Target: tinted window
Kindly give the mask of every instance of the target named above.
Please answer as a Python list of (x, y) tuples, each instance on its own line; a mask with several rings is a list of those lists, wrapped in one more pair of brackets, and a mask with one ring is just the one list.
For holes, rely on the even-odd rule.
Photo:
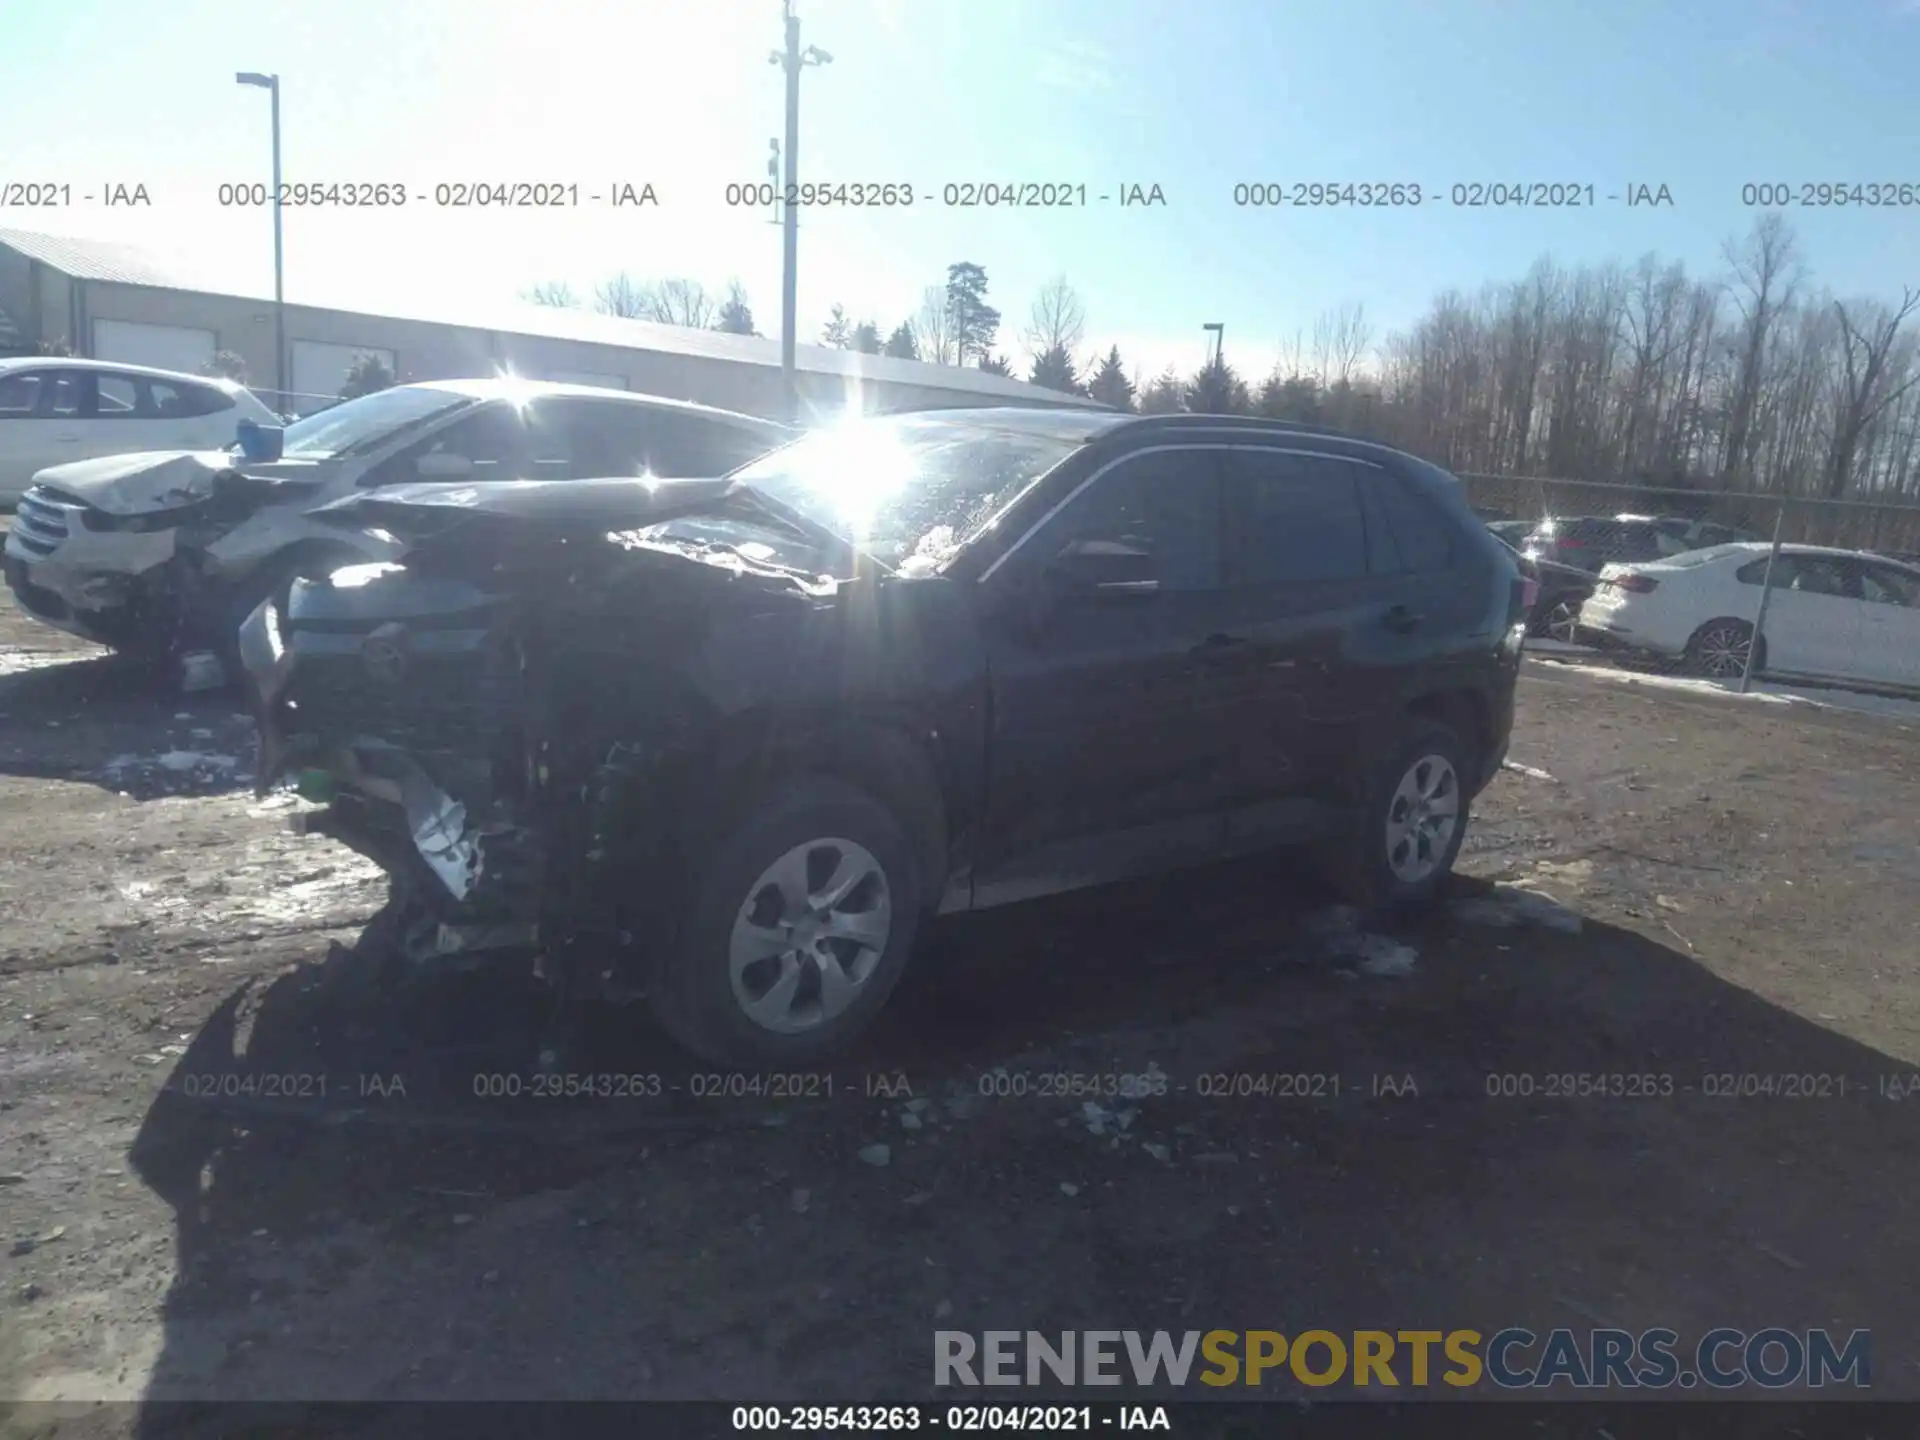
[(507, 404), (488, 404), (437, 434), (419, 453), (447, 453), (464, 456), (474, 462), (476, 479), (517, 479), (523, 431), (516, 411)]
[(1236, 451), (1224, 455), (1228, 505), (1227, 579), (1232, 586), (1311, 583), (1364, 577), (1368, 569), (1366, 532), (1361, 508), (1360, 483), (1363, 467), (1346, 462), (1276, 452)]
[(647, 468), (655, 475), (672, 478), (706, 478), (724, 475), (771, 449), (773, 444), (735, 426), (692, 417), (669, 416), (653, 425), (653, 442), (647, 453)]
[(1881, 566), (1863, 566), (1863, 595), (1868, 602), (1920, 609), (1920, 575)]
[(1448, 569), (1454, 561), (1453, 529), (1444, 516), (1405, 482), (1383, 470), (1370, 469), (1363, 472), (1385, 532), (1373, 547), (1375, 570), (1422, 573)]
[(49, 372), (51, 398), (41, 402), (41, 413), (60, 418), (79, 417), (89, 409), (92, 392), (91, 376), (71, 371)]
[(102, 419), (125, 418), (136, 418), (141, 410), (140, 388), (131, 377), (113, 374), (99, 374), (97, 378), (97, 417)]
[(42, 372), (28, 371), (0, 375), (0, 419), (29, 417), (33, 414), (42, 388)]
[[(1763, 556), (1742, 567), (1737, 573), (1738, 581), (1747, 584), (1758, 585), (1766, 583), (1769, 557)], [(1773, 584), (1786, 585), (1793, 575), (1797, 557), (1783, 553), (1773, 561)]]
[[(155, 380), (150, 386), (154, 412), (158, 418), (169, 419), (201, 417), (232, 408), (234, 403), (228, 395), (212, 387)], [(102, 377), (103, 388), (107, 377)]]
[(665, 478), (708, 478), (721, 476), (771, 449), (772, 445), (731, 424), (634, 405), (585, 403), (570, 405), (573, 474), (582, 478), (647, 474)]
[[(1797, 592), (1845, 598), (1859, 598), (1859, 586), (1850, 564), (1842, 559), (1814, 556), (1798, 557), (1791, 580), (1785, 586)], [(1776, 571), (1775, 585), (1782, 583)]]
[[(1220, 482), (1211, 451), (1157, 451), (1123, 462), (1104, 474), (1053, 518), (1034, 537), (1027, 549), (1041, 562), (1084, 553), (1117, 558), (1111, 573), (1122, 579), (1157, 580), (1162, 591), (1217, 590), (1221, 578)], [(1130, 571), (1124, 561), (1135, 559), (1138, 565)]]

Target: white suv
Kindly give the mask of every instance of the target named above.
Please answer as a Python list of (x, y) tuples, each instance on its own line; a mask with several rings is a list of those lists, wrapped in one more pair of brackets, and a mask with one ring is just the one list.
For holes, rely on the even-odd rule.
[(722, 476), (791, 438), (785, 427), (753, 417), (655, 397), (589, 387), (505, 379), (422, 382), (382, 390), (265, 431), (270, 458), (250, 458), (240, 450), (120, 455), (42, 470), (21, 502), (4, 550), (6, 580), (23, 610), (47, 624), (116, 648), (159, 656), (191, 649), (230, 650), (241, 619), (295, 579), (360, 562), (396, 559), (401, 547), (377, 532), (354, 533), (308, 519), (310, 509), (367, 488), (425, 482), (642, 476), (701, 478)]
[(233, 443), (240, 418), (275, 426), (280, 420), (246, 388), (228, 380), (124, 364), (55, 357), (0, 358), (0, 506), (16, 503), (37, 471), (71, 461), (138, 451), (219, 448)]

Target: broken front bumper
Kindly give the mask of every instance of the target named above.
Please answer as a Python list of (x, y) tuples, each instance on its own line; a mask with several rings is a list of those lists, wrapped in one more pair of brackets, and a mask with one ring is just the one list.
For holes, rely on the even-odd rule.
[(298, 816), (294, 826), (303, 832), (328, 834), (369, 856), (397, 879), (424, 881), (434, 893), (420, 897), (438, 926), (423, 946), (410, 946), (419, 958), (533, 943), (538, 937), (536, 896), (524, 880), (539, 870), (531, 861), (532, 838), (523, 827), (477, 822), (468, 809), (407, 751), (373, 737), (326, 738), (288, 733), (284, 703), (297, 666), (277, 606), (270, 600), (256, 609), (243, 624), (238, 637), (247, 693), (259, 736), (258, 790), (261, 794), (295, 772), (333, 801), (325, 811)]

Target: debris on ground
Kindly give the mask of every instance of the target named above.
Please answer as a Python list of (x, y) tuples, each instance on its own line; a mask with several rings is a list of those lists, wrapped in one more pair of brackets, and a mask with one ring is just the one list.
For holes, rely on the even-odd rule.
[(1519, 763), (1508, 759), (1501, 768), (1526, 777), (1549, 783), (1558, 783), (1554, 776), (1545, 770)]
[(884, 1143), (873, 1143), (858, 1150), (858, 1157), (862, 1162), (875, 1167), (884, 1167), (889, 1165), (891, 1157), (890, 1147)]

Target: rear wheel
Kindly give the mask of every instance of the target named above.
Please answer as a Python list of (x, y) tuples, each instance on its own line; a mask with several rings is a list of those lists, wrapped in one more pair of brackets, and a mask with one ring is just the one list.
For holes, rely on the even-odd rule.
[(1476, 772), (1469, 748), (1449, 726), (1410, 716), (1368, 781), (1364, 797), (1341, 844), (1330, 856), (1333, 881), (1348, 899), (1365, 910), (1388, 910), (1417, 907), (1431, 901), (1454, 867), (1470, 816), (1467, 777)]
[(1760, 674), (1765, 670), (1766, 650), (1764, 638), (1756, 643), (1752, 625), (1745, 621), (1731, 618), (1718, 618), (1705, 623), (1691, 636), (1684, 653), (1689, 668), (1703, 675), (1723, 680), (1740, 678), (1747, 670), (1749, 652), (1753, 651), (1753, 673)]
[(710, 852), (694, 878), (692, 906), (653, 997), (654, 1013), (673, 1038), (711, 1063), (759, 1066), (810, 1059), (837, 1049), (862, 1030), (885, 1002), (907, 961), (922, 912), (920, 883), (908, 835), (888, 810), (867, 794), (837, 779), (818, 778), (793, 783), (754, 808)]

